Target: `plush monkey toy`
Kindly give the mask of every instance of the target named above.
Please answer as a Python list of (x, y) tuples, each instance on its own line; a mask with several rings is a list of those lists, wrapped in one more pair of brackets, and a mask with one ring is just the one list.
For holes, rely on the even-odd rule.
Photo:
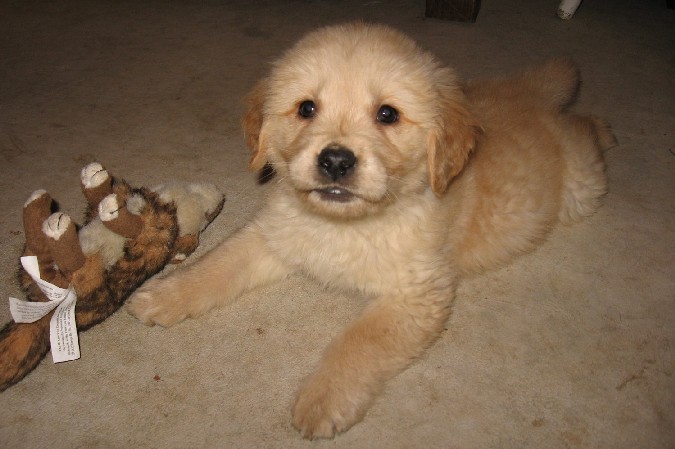
[[(101, 322), (120, 308), (131, 292), (169, 263), (179, 263), (195, 250), (199, 243), (199, 234), (221, 211), (224, 201), (224, 195), (211, 184), (170, 182), (153, 188), (133, 188), (123, 180), (111, 177), (99, 163), (91, 163), (81, 170), (81, 188), (87, 202), (84, 225), (79, 229), (68, 215), (60, 212), (52, 213), (53, 200), (45, 190), (38, 190), (31, 195), (23, 209), (25, 240), (24, 256), (37, 256), (40, 279), (62, 288), (71, 287), (76, 294), (75, 319), (78, 331), (83, 331)], [(50, 349), (50, 322), (53, 311), (32, 323), (8, 322), (0, 332), (0, 392), (18, 382), (35, 368)], [(24, 268), (19, 268), (19, 281), (29, 301), (47, 302), (48, 298)]]

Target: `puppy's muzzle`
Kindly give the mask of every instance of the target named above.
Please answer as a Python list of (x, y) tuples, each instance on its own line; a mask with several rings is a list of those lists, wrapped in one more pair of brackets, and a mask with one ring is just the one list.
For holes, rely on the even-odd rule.
[(328, 178), (334, 182), (346, 177), (353, 171), (357, 161), (356, 157), (352, 151), (346, 148), (337, 146), (330, 146), (323, 149), (318, 156), (317, 160), (319, 173), (323, 176)]

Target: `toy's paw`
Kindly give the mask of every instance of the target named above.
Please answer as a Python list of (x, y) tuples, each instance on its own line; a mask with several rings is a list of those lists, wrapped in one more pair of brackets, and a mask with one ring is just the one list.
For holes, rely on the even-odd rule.
[(128, 312), (137, 318), (146, 325), (151, 326), (157, 324), (164, 327), (169, 327), (187, 318), (189, 314), (183, 298), (180, 296), (179, 289), (171, 278), (166, 278), (162, 279), (153, 279), (147, 282), (140, 288), (133, 293), (127, 302), (126, 308)]
[(109, 174), (103, 167), (100, 163), (94, 162), (84, 167), (81, 171), (81, 182), (85, 188), (90, 189), (98, 187), (109, 180)]
[(58, 212), (49, 216), (43, 223), (42, 228), (44, 233), (49, 237), (55, 240), (59, 240), (67, 230), (71, 222), (71, 218), (66, 214)]
[(84, 167), (81, 171), (80, 176), (81, 186), (83, 193), (87, 200), (89, 207), (94, 211), (97, 206), (104, 197), (112, 192), (112, 178), (102, 165), (96, 162), (93, 162)]
[(33, 207), (37, 207), (43, 210), (49, 210), (52, 200), (48, 193), (44, 189), (34, 190), (24, 204), (24, 208)]
[(114, 194), (109, 194), (101, 200), (98, 206), (98, 213), (101, 220), (105, 222), (111, 221), (119, 218), (120, 212), (123, 206), (121, 206), (116, 195)]
[(106, 227), (117, 234), (130, 239), (136, 238), (142, 232), (143, 226), (143, 221), (139, 216), (130, 212), (124, 203), (122, 203), (117, 194), (112, 193), (102, 198), (98, 206), (98, 213), (101, 220)]
[(306, 439), (325, 438), (331, 438), (336, 434), (347, 430), (363, 418), (372, 400), (371, 394), (357, 386), (334, 379), (331, 374), (321, 373), (315, 373), (299, 391), (293, 410), (292, 424)]

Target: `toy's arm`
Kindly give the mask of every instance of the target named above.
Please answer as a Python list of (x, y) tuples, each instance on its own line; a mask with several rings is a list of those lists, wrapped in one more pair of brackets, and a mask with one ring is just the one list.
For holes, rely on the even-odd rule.
[(98, 206), (98, 213), (104, 225), (113, 232), (126, 238), (131, 239), (137, 238), (143, 228), (144, 224), (140, 216), (132, 213), (126, 208), (126, 196), (120, 193), (111, 193), (101, 200)]
[(85, 257), (80, 246), (76, 226), (68, 215), (60, 212), (51, 215), (43, 222), (42, 229), (51, 256), (61, 272), (69, 281), (73, 274), (83, 266), (85, 262)]
[(107, 196), (113, 192), (113, 179), (100, 163), (94, 162), (84, 167), (81, 171), (80, 176), (80, 186), (83, 194), (87, 201), (87, 208), (85, 214), (85, 223), (97, 216), (99, 203)]
[[(51, 214), (52, 200), (51, 196), (44, 190), (34, 191), (23, 206), (23, 222), (25, 237), (25, 243), (24, 256), (37, 256), (41, 279), (63, 288), (67, 287), (69, 282), (55, 267), (55, 262), (52, 257), (47, 236), (43, 233), (43, 224)], [(24, 288), (32, 286), (29, 290), (33, 300), (47, 300), (44, 296), (26, 273), (22, 271), (21, 283)]]

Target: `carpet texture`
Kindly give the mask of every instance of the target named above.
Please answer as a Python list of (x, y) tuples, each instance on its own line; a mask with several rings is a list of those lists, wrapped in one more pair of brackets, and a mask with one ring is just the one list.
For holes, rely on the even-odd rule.
[(7, 296), (21, 296), (15, 275), (24, 240), (20, 209), (31, 191), (44, 187), (79, 221), (83, 207), (78, 178), (80, 168), (94, 159), (135, 185), (152, 185), (171, 179), (212, 181), (228, 195), (223, 212), (205, 233), (193, 260), (252, 218), (273, 183), (260, 187), (246, 170), (248, 156), (239, 127), (243, 94), (268, 70), (270, 62), (304, 33), (318, 26), (356, 19), (388, 23), (409, 34), (465, 77), (485, 77), (513, 71), (563, 53), (572, 56), (581, 68), (583, 83), (577, 110), (596, 113), (610, 121), (621, 144), (607, 154), (610, 191), (600, 212), (577, 226), (557, 228), (542, 248), (505, 268), (462, 283), (446, 332), (421, 360), (391, 382), (362, 422), (333, 441), (304, 442), (290, 424), (290, 405), (297, 386), (317, 362), (325, 345), (364, 307), (361, 299), (324, 290), (302, 277), (250, 293), (232, 305), (168, 329), (146, 327), (122, 310), (80, 337), (81, 360), (53, 365), (49, 355), (32, 374), (0, 395), (0, 448), (309, 448), (675, 448), (675, 224), (675, 63), (675, 13), (662, 1), (584, 2), (570, 22), (556, 18), (557, 1), (526, 0), (484, 1), (476, 24), (424, 20), (422, 1), (74, 1), (4, 1), (0, 7), (0, 298), (0, 322), (10, 320)]

